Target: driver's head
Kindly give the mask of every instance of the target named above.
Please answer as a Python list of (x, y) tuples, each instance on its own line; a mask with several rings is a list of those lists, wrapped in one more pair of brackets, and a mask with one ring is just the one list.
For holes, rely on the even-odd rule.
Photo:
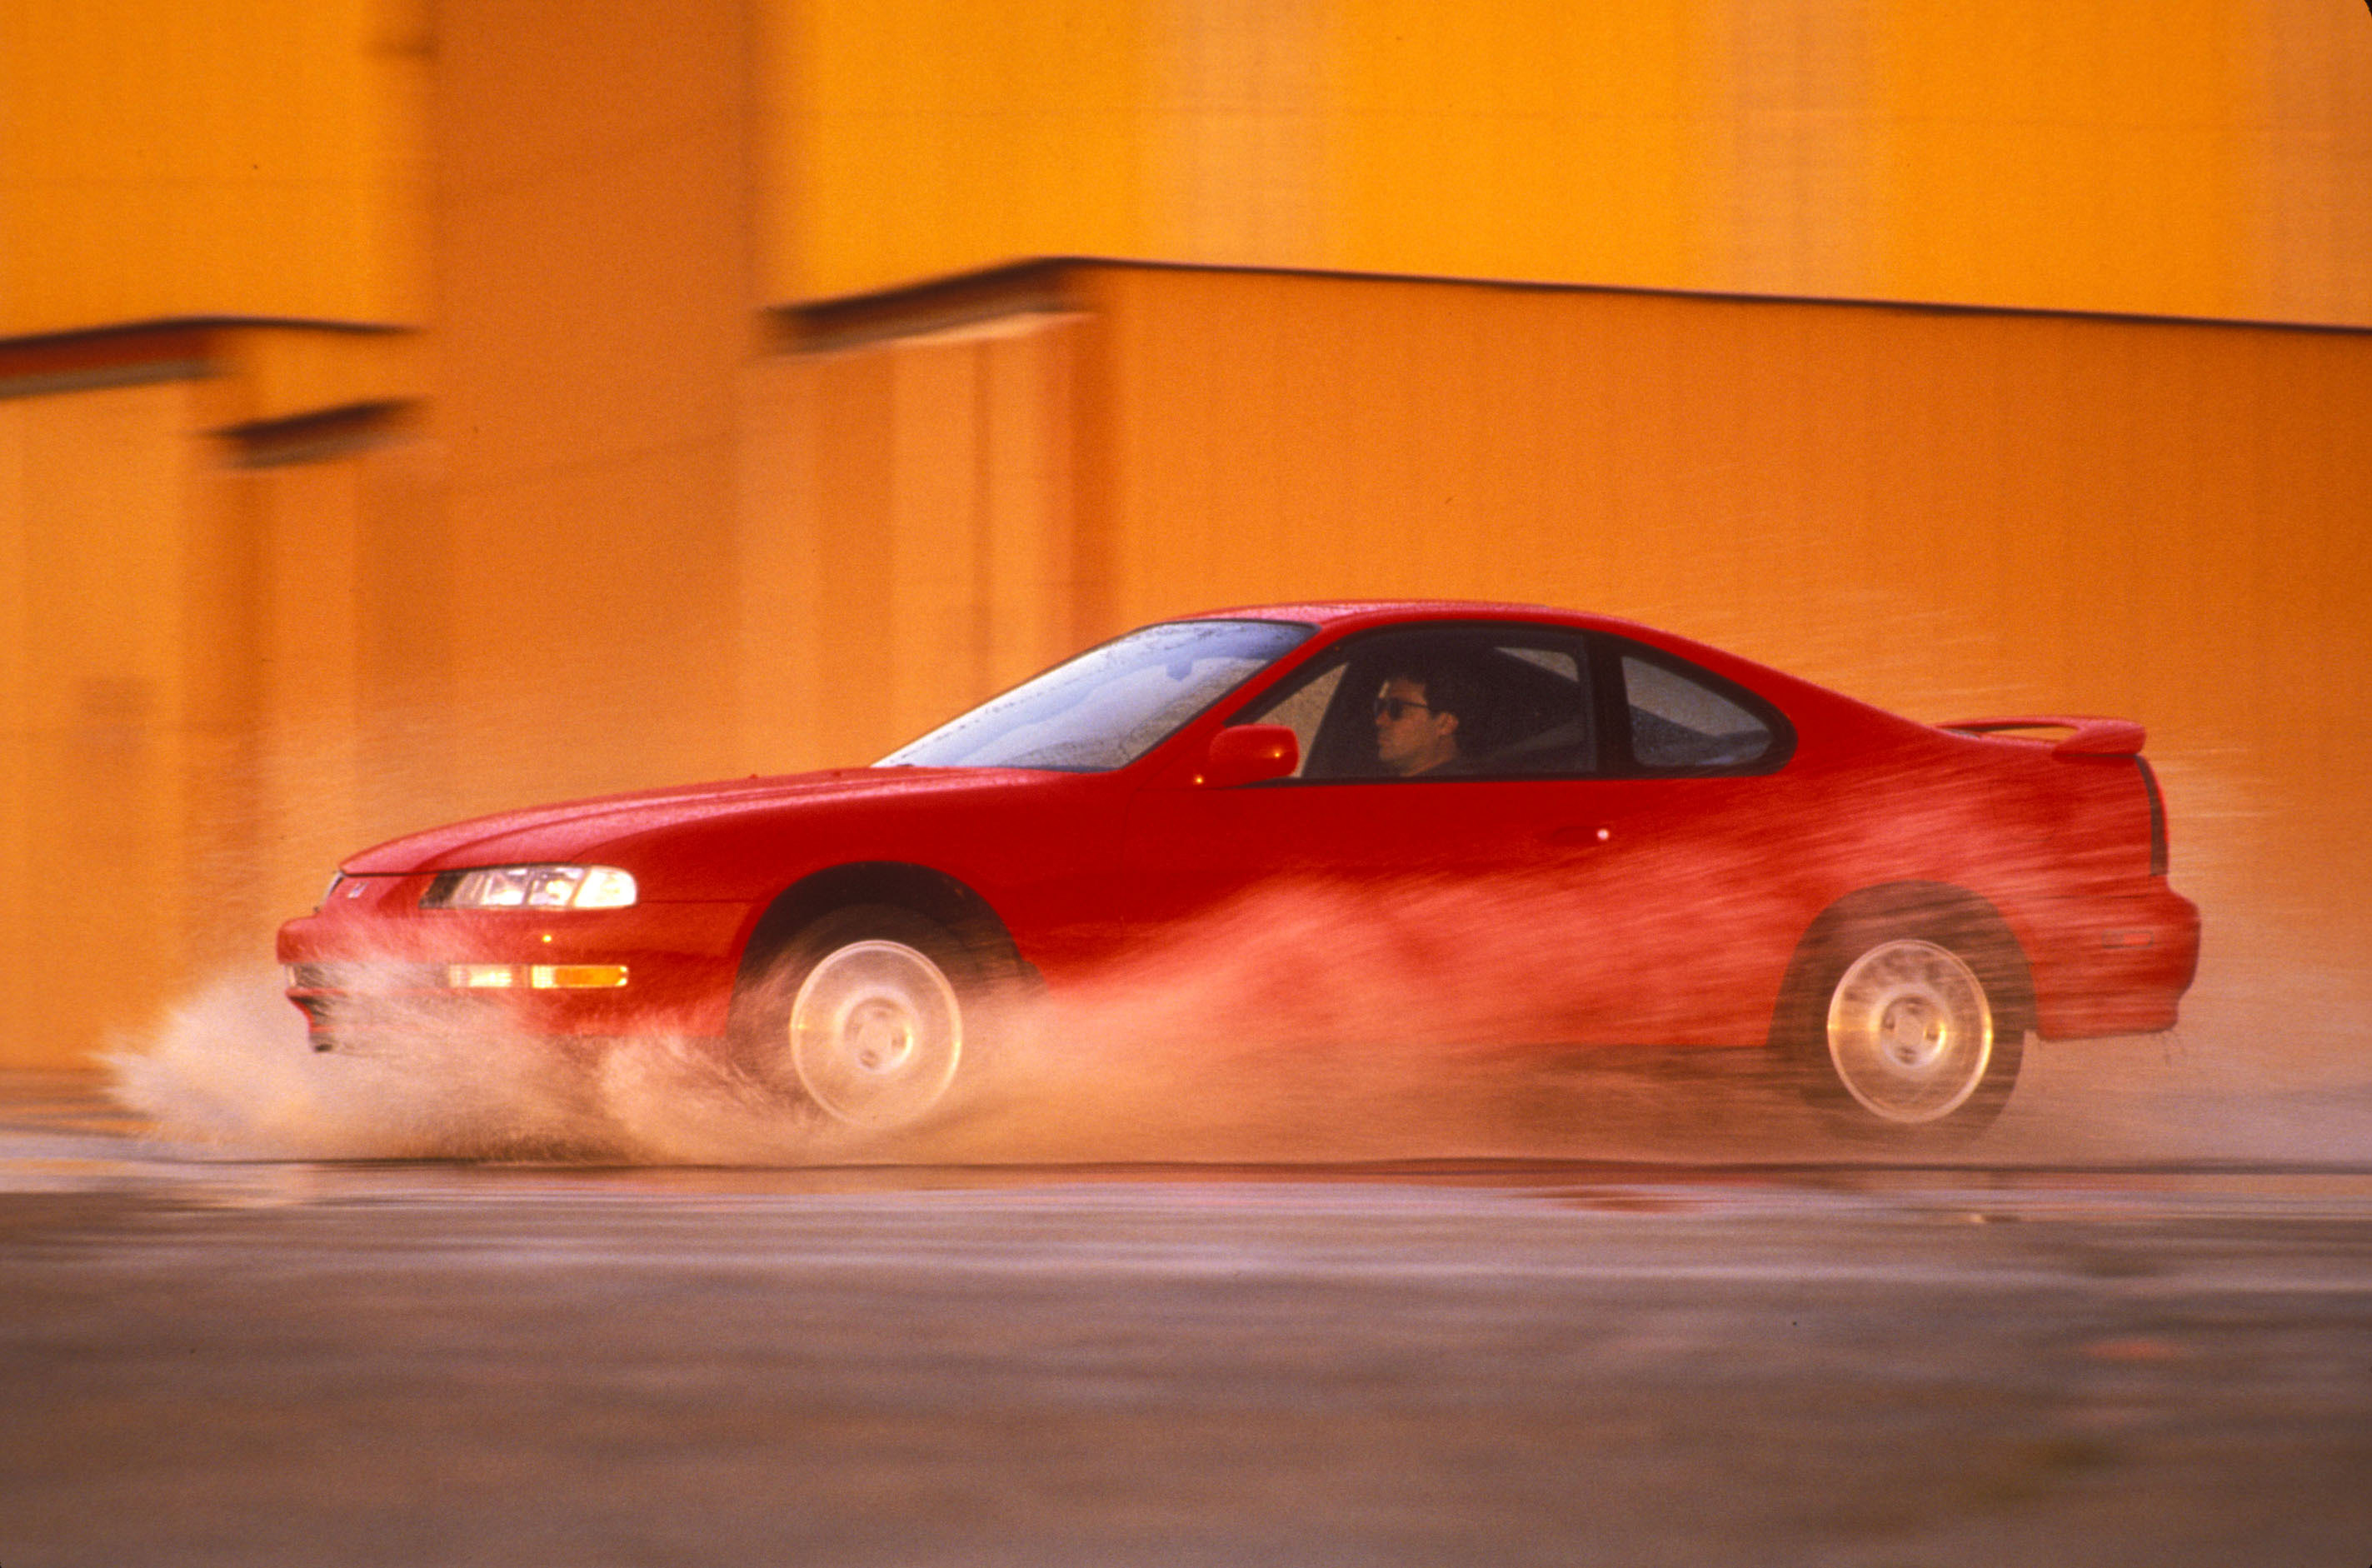
[(1459, 729), (1472, 707), (1471, 684), (1447, 668), (1412, 665), (1397, 670), (1383, 682), (1374, 704), (1378, 760), (1389, 772), (1403, 776), (1416, 775), (1456, 760), (1459, 754)]

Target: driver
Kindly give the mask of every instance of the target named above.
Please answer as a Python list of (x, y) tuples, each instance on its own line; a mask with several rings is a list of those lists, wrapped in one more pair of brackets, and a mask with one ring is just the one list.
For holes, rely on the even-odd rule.
[(1383, 683), (1374, 704), (1378, 761), (1388, 772), (1402, 777), (1459, 769), (1461, 717), (1474, 712), (1474, 685), (1451, 669), (1413, 666), (1394, 672)]

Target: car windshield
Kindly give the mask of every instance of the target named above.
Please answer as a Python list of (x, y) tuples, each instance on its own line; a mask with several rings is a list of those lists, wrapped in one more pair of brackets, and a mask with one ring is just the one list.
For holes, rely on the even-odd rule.
[(1315, 628), (1296, 622), (1203, 620), (1154, 625), (1098, 646), (977, 707), (882, 759), (876, 766), (972, 766), (1093, 772), (1121, 768), (1144, 755), (1211, 704), (1311, 635)]

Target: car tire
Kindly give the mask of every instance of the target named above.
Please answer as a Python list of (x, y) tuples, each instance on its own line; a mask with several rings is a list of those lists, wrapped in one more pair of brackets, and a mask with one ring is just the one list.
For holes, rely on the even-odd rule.
[(2032, 1010), (2025, 964), (2013, 938), (1994, 923), (1968, 912), (1937, 912), (1849, 921), (1816, 942), (1793, 985), (1786, 1040), (1807, 1098), (1846, 1132), (1900, 1139), (1936, 1140), (1974, 1135), (1996, 1119), (2016, 1084)]
[(736, 1052), (761, 1076), (799, 1096), (833, 1121), (872, 1131), (913, 1125), (942, 1104), (970, 1051), (977, 1049), (989, 1001), (978, 964), (954, 934), (923, 915), (896, 906), (874, 905), (842, 909), (817, 919), (790, 939), (736, 1000)]

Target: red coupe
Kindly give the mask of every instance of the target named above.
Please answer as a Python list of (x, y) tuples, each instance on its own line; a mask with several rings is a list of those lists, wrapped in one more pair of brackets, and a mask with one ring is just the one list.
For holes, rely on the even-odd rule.
[[(1025, 997), (1052, 1006), (1201, 922), (1243, 919), (1284, 889), (1310, 889), (1344, 913), (1415, 910), (1449, 926), (1391, 1014), (1417, 1037), (1513, 1046), (1621, 1045), (1763, 1049), (1845, 1120), (1908, 1131), (1982, 1126), (2011, 1091), (2028, 1031), (2053, 1040), (2168, 1030), (2195, 970), (2198, 912), (2168, 886), (2166, 813), (2133, 722), (2015, 716), (1931, 728), (1680, 637), (1614, 620), (1539, 608), (1458, 603), (1327, 603), (1227, 610), (1144, 628), (1083, 653), (866, 767), (626, 795), (487, 818), (401, 838), (347, 861), (317, 912), (284, 926), (278, 949), (316, 1050), (355, 1048), (381, 1031), (443, 1017), (577, 1041), (656, 1034), (701, 1037), (830, 1116), (863, 1127), (908, 1123), (939, 1105)], [(1322, 989), (1328, 952), (1304, 934), (1299, 972)]]

